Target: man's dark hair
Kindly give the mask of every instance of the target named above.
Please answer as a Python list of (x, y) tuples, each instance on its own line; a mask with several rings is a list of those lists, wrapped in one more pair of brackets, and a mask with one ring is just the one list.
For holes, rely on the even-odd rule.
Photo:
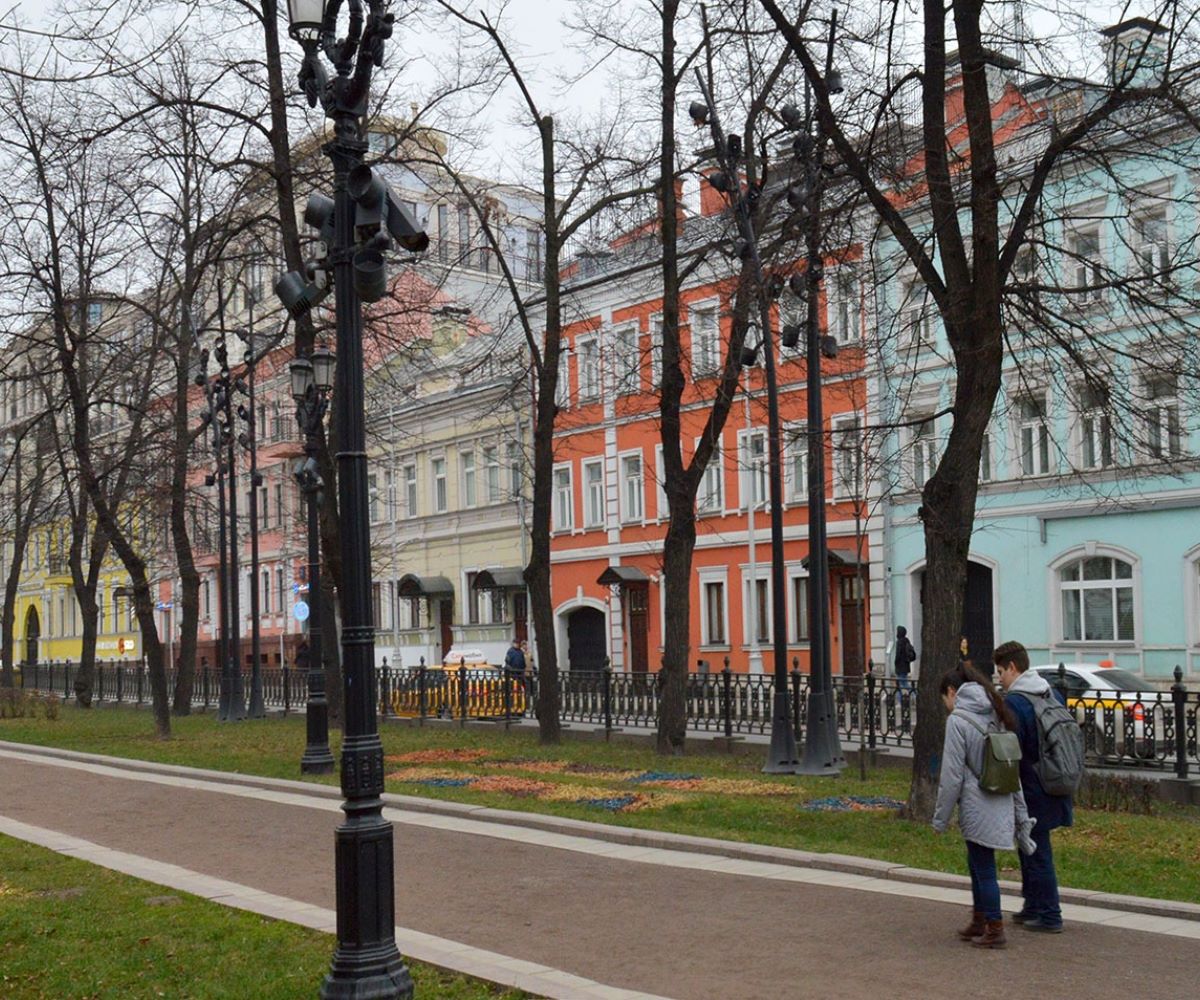
[(1026, 672), (1030, 665), (1028, 653), (1025, 647), (1017, 641), (1007, 641), (996, 648), (992, 657), (994, 665), (999, 668), (1009, 663), (1013, 664), (1020, 673)]

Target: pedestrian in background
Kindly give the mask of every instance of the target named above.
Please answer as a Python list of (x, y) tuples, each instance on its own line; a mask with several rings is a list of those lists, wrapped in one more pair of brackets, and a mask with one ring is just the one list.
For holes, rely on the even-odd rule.
[(910, 680), (911, 666), (917, 657), (916, 651), (907, 636), (907, 629), (903, 626), (898, 626), (896, 632), (896, 639), (893, 660), (894, 673), (897, 679), (897, 687), (899, 692), (907, 692), (910, 688)]
[(1047, 680), (1036, 672), (1029, 672), (1029, 654), (1020, 642), (1010, 641), (1002, 644), (994, 651), (993, 661), (998, 671), (998, 679), (1005, 692), (1005, 701), (1016, 720), (1016, 732), (1021, 745), (1020, 777), (1030, 815), (1037, 821), (1032, 835), (1036, 849), (1029, 855), (1020, 855), (1024, 906), (1012, 919), (1027, 930), (1061, 934), (1063, 923), (1050, 835), (1052, 830), (1073, 825), (1073, 800), (1071, 795), (1051, 795), (1044, 788), (1036, 767), (1040, 759), (1038, 723), (1032, 699), (1050, 696), (1065, 704), (1064, 696), (1053, 689)]
[(983, 773), (987, 731), (1003, 727), (1015, 732), (1016, 720), (999, 693), (982, 673), (968, 665), (961, 665), (943, 675), (939, 690), (948, 713), (933, 826), (938, 833), (945, 832), (957, 805), (961, 832), (966, 844), (972, 892), (972, 915), (969, 924), (958, 932), (958, 938), (984, 948), (1004, 948), (1006, 943), (994, 851), (1011, 849), (1020, 835), (1024, 850), (1034, 848), (1029, 836), (1029, 819), (1021, 792), (998, 794), (985, 791), (979, 782)]

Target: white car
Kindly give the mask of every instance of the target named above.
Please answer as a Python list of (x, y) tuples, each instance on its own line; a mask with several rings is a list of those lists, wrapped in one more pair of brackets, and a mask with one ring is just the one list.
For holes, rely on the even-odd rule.
[[(1144, 759), (1171, 752), (1164, 725), (1173, 710), (1171, 696), (1144, 678), (1125, 670), (1100, 663), (1067, 663), (1064, 670), (1067, 704), (1075, 713), (1084, 731), (1086, 753), (1094, 757), (1136, 756)], [(1059, 664), (1044, 664), (1031, 668), (1056, 687), (1059, 676)]]

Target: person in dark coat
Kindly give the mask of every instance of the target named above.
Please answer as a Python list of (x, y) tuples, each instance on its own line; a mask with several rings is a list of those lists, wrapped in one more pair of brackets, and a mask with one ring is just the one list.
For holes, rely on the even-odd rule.
[(910, 686), (911, 665), (917, 657), (914, 647), (907, 635), (907, 629), (903, 626), (898, 626), (896, 632), (896, 640), (893, 660), (894, 672), (897, 679), (897, 687), (900, 692), (908, 691)]
[[(1052, 689), (1047, 680), (1035, 672), (1029, 672), (1029, 658), (1026, 649), (1019, 642), (1005, 642), (994, 651), (993, 658), (1006, 701), (1016, 720), (1016, 732), (1021, 745), (1020, 778), (1028, 812), (1036, 821), (1032, 835), (1036, 847), (1032, 855), (1019, 855), (1022, 878), (1023, 908), (1012, 919), (1030, 931), (1057, 933), (1062, 931), (1063, 923), (1050, 835), (1054, 829), (1073, 826), (1073, 801), (1070, 795), (1051, 795), (1045, 791), (1037, 774), (1036, 765), (1040, 759), (1037, 720), (1030, 696), (1042, 696)], [(1065, 704), (1062, 692), (1054, 691), (1055, 697)]]
[[(514, 636), (512, 644), (506, 653), (504, 661), (504, 669), (507, 681), (513, 694), (513, 701), (516, 708), (516, 694), (524, 690), (527, 663), (521, 640)], [(517, 714), (521, 714), (518, 710)]]

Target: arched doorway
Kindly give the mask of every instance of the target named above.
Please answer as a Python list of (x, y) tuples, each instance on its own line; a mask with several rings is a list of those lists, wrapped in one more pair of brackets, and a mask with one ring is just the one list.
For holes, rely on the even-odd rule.
[[(967, 581), (963, 605), (963, 622), (960, 633), (967, 638), (969, 658), (987, 673), (992, 669), (991, 658), (995, 645), (995, 613), (992, 566), (971, 559), (968, 563)], [(915, 596), (919, 598), (919, 606), (914, 611), (911, 633), (915, 631), (914, 639), (919, 637), (922, 624), (925, 587), (925, 570), (923, 566), (912, 573), (915, 580)]]
[(604, 613), (594, 608), (583, 607), (572, 611), (567, 618), (568, 664), (570, 672), (589, 672), (602, 670), (606, 654), (605, 617)]
[(31, 665), (38, 662), (38, 645), (40, 637), (40, 619), (36, 606), (31, 605), (27, 612), (25, 622), (25, 651), (24, 662)]

